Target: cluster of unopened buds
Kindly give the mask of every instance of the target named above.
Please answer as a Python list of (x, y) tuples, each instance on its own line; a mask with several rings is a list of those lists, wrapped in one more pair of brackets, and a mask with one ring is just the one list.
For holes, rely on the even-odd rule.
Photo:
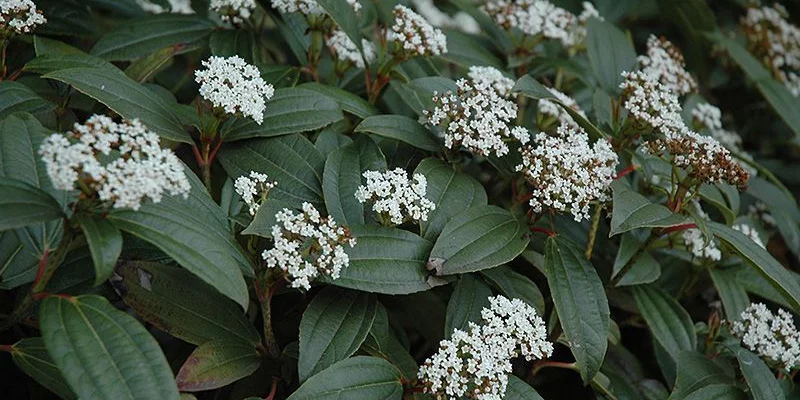
[(399, 225), (406, 221), (412, 221), (416, 223), (420, 221), (427, 221), (429, 212), (435, 209), (435, 204), (426, 198), (427, 181), (424, 175), (415, 173), (410, 181), (406, 171), (400, 168), (392, 170), (383, 172), (377, 171), (364, 171), (363, 176), (366, 180), (366, 185), (358, 187), (355, 196), (360, 203), (373, 202), (373, 210), (379, 215), (381, 219), (395, 225)]
[(434, 27), (424, 18), (409, 8), (402, 5), (396, 5), (393, 10), (394, 20), (388, 33), (388, 39), (396, 44), (394, 51), (396, 56), (401, 59), (410, 58), (417, 56), (431, 56), (443, 54), (447, 52), (447, 40), (445, 34), (440, 30)]
[(349, 257), (344, 250), (344, 245), (355, 246), (357, 240), (351, 237), (347, 228), (338, 225), (332, 217), (322, 217), (317, 209), (312, 204), (304, 202), (300, 213), (287, 209), (278, 212), (275, 216), (277, 223), (270, 229), (274, 247), (263, 252), (262, 256), (269, 268), (279, 268), (284, 271), (285, 277), (293, 288), (311, 289), (311, 281), (322, 275), (334, 280), (339, 278), (341, 271), (349, 265)]
[(249, 175), (244, 175), (237, 178), (234, 183), (235, 192), (240, 195), (247, 206), (250, 216), (255, 215), (259, 208), (260, 202), (266, 199), (270, 189), (276, 186), (278, 182), (269, 182), (267, 174), (251, 171)]
[(491, 0), (483, 6), (483, 10), (500, 26), (507, 30), (514, 28), (529, 36), (540, 36), (549, 39), (558, 40), (566, 47), (573, 47), (583, 42), (586, 36), (586, 30), (585, 25), (589, 18), (594, 17), (599, 18), (597, 11), (590, 2), (583, 2), (584, 11), (578, 17), (563, 8), (558, 7), (546, 0)]
[(263, 123), (263, 115), (266, 108), (266, 103), (274, 94), (274, 87), (263, 80), (257, 67), (248, 63), (238, 56), (226, 57), (213, 56), (201, 63), (207, 69), (195, 71), (195, 79), (200, 85), (199, 94), (214, 107), (221, 109), (226, 113), (249, 117), (259, 124)]
[(465, 330), (455, 329), (449, 339), (441, 341), (438, 351), (420, 366), (418, 376), (426, 392), (431, 393), (437, 400), (464, 398), (480, 400), (498, 400), (504, 397), (508, 382), (508, 376), (512, 371), (511, 359), (522, 356), (529, 360), (546, 358), (551, 355), (553, 348), (552, 343), (548, 342), (544, 322), (531, 306), (518, 299), (511, 300), (500, 295), (489, 298), (490, 306), (481, 310), (482, 324), (470, 322)]
[(685, 63), (684, 58), (680, 50), (669, 41), (663, 37), (657, 37), (652, 35), (648, 38), (647, 45), (647, 53), (638, 57), (638, 61), (642, 72), (654, 78), (669, 90), (679, 95), (687, 94), (697, 90), (697, 83), (685, 68)]
[(792, 315), (787, 311), (780, 308), (775, 315), (762, 303), (751, 303), (741, 314), (740, 319), (731, 323), (731, 332), (742, 341), (745, 347), (754, 352), (764, 359), (770, 364), (788, 371), (797, 367), (800, 362), (800, 335), (795, 326)]
[(787, 10), (780, 3), (774, 3), (772, 7), (765, 6), (748, 8), (747, 14), (740, 20), (748, 43), (749, 50), (770, 70), (774, 77), (783, 83), (795, 97), (800, 96), (800, 28), (790, 22)]
[(472, 67), (470, 69), (470, 79), (459, 79), (457, 83), (457, 93), (449, 92), (442, 94), (434, 93), (433, 101), (435, 106), (432, 110), (425, 110), (420, 120), (425, 125), (438, 127), (444, 133), (445, 146), (452, 149), (463, 146), (474, 153), (485, 156), (493, 154), (500, 157), (508, 153), (509, 149), (507, 141), (515, 140), (523, 144), (529, 142), (529, 131), (523, 127), (512, 125), (517, 116), (517, 104), (509, 98), (514, 82), (492, 67)]
[(184, 166), (172, 151), (160, 148), (158, 136), (136, 120), (124, 121), (117, 123), (104, 115), (94, 115), (83, 124), (75, 124), (73, 129), (65, 134), (55, 133), (45, 139), (39, 150), (53, 187), (60, 190), (80, 190), (86, 198), (96, 199), (115, 208), (131, 208), (137, 211), (146, 199), (158, 204), (165, 194), (187, 197), (191, 187), (184, 171)]
[(46, 19), (36, 5), (32, 0), (0, 0), (0, 39), (14, 33), (19, 34), (31, 32), (37, 26), (46, 23)]
[(339, 29), (335, 29), (326, 40), (326, 44), (331, 50), (337, 60), (344, 63), (350, 63), (358, 68), (365, 68), (366, 65), (364, 60), (371, 63), (376, 57), (376, 49), (374, 44), (366, 39), (362, 39), (362, 46), (364, 54), (363, 58), (355, 43), (349, 38), (345, 32)]
[(588, 136), (583, 130), (565, 125), (561, 125), (553, 137), (545, 133), (540, 133), (535, 136), (531, 145), (521, 148), (522, 162), (517, 168), (532, 187), (529, 203), (533, 212), (540, 213), (546, 208), (558, 211), (571, 213), (576, 221), (588, 219), (590, 205), (594, 202), (604, 202), (608, 200), (609, 186), (613, 180), (618, 159), (609, 142), (605, 140), (599, 140), (590, 145)]

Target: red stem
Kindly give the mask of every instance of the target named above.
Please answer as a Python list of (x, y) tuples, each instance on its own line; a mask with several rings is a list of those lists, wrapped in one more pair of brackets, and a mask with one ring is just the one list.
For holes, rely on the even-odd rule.
[(35, 300), (40, 300), (51, 297), (56, 297), (71, 300), (75, 297), (65, 294), (59, 294), (53, 293), (39, 292), (41, 293), (36, 293), (31, 296)]
[(629, 174), (637, 169), (638, 169), (638, 165), (632, 164), (619, 172), (614, 178), (614, 180), (617, 180)]
[(50, 248), (46, 248), (40, 259), (36, 276), (32, 285), (33, 289), (37, 286), (39, 282), (42, 278), (46, 267), (50, 252)]
[(543, 233), (551, 237), (557, 236), (556, 235), (554, 231), (544, 228), (536, 226), (533, 226), (529, 228), (531, 232), (538, 232)]
[(197, 146), (193, 144), (192, 147), (193, 152), (198, 166), (203, 166), (204, 164), (203, 158), (202, 157)]
[(273, 379), (271, 389), (269, 395), (263, 400), (273, 400), (276, 393), (277, 388), (278, 378), (277, 377), (273, 377)]
[(697, 225), (694, 223), (686, 223), (688, 224), (683, 224), (670, 227), (669, 227), (662, 229), (661, 234), (664, 235), (677, 231), (678, 231), (686, 229), (697, 228)]
[(0, 345), (0, 351), (10, 352), (13, 350), (13, 346), (11, 345)]
[(211, 152), (206, 162), (210, 164), (214, 159), (216, 155), (222, 144), (222, 140), (220, 140)]

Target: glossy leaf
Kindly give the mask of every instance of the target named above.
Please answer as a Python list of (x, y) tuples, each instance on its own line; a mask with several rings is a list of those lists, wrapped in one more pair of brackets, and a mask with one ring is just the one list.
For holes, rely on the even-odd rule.
[(379, 147), (369, 138), (361, 137), (356, 142), (344, 146), (330, 153), (325, 164), (322, 187), (324, 194), (326, 208), (329, 214), (338, 222), (345, 225), (354, 225), (365, 224), (364, 212), (367, 205), (361, 203), (355, 196), (356, 191), (362, 183), (362, 172), (369, 170), (386, 170), (386, 161)]
[(349, 267), (343, 269), (339, 278), (329, 282), (338, 286), (369, 292), (389, 294), (407, 294), (427, 290), (432, 287), (428, 280), (428, 272), (425, 268), (425, 263), (432, 247), (432, 243), (408, 231), (380, 226), (378, 225), (350, 226), (351, 235), (358, 240), (354, 248), (345, 247), (345, 251), (349, 256), (350, 262)]
[(239, 307), (208, 284), (184, 269), (159, 263), (138, 261), (121, 263), (118, 272), (122, 279), (114, 284), (118, 289), (124, 302), (136, 311), (137, 315), (149, 323), (173, 336), (197, 345), (212, 341), (238, 340), (251, 343), (257, 343), (261, 340), (253, 326)]
[(539, 315), (544, 315), (545, 309), (545, 300), (540, 290), (533, 281), (527, 277), (515, 271), (506, 265), (480, 271), (485, 280), (495, 287), (508, 298), (519, 298), (535, 308)]
[(174, 110), (174, 106), (147, 88), (116, 70), (82, 67), (54, 71), (42, 76), (45, 78), (57, 80), (71, 85), (77, 90), (101, 102), (120, 115), (128, 119), (139, 118), (151, 129), (163, 138), (184, 143), (192, 143), (192, 139), (185, 130), (178, 115)]
[(101, 37), (92, 49), (91, 54), (110, 61), (128, 61), (148, 55), (165, 47), (191, 44), (209, 35), (214, 25), (211, 20), (194, 15), (166, 14), (149, 16), (121, 26)]
[(13, 345), (11, 349), (11, 355), (14, 362), (20, 369), (50, 391), (67, 400), (74, 400), (78, 398), (72, 391), (59, 370), (49, 355), (42, 339), (37, 337), (23, 339)]
[(683, 351), (693, 351), (697, 345), (697, 340), (694, 331), (694, 326), (688, 312), (671, 296), (656, 287), (647, 285), (639, 285), (632, 288), (634, 298), (639, 311), (649, 327), (652, 334), (670, 355), (676, 356)]
[(224, 213), (212, 199), (194, 174), (187, 171), (192, 187), (189, 197), (167, 196), (159, 203), (146, 203), (137, 211), (126, 209), (116, 209), (109, 213), (108, 219), (121, 230), (144, 240), (157, 247), (176, 261), (182, 266), (239, 304), (242, 308), (247, 308), (249, 298), (247, 289), (242, 273), (252, 275), (252, 266), (233, 237)]
[(47, 193), (38, 188), (20, 180), (7, 178), (0, 178), (0, 193), (4, 193), (0, 200), (0, 209), (4, 210), (0, 216), (0, 231), (22, 227), (38, 223), (45, 222), (60, 218), (64, 215), (58, 202)]
[(588, 382), (597, 374), (603, 362), (607, 350), (610, 312), (608, 302), (603, 285), (593, 266), (585, 258), (583, 250), (564, 237), (556, 236), (547, 239), (545, 246), (545, 271), (555, 307), (567, 341), (579, 367), (583, 381)]
[(176, 382), (179, 390), (187, 392), (194, 392), (214, 389), (226, 386), (255, 372), (261, 363), (261, 357), (253, 343), (231, 340), (225, 341), (212, 341), (204, 343), (194, 350), (181, 367), (176, 377)]
[(529, 242), (526, 225), (509, 212), (494, 206), (478, 206), (466, 210), (452, 218), (444, 227), (431, 252), (428, 262), (428, 267), (436, 270), (437, 275), (445, 275), (477, 271), (494, 267), (511, 261), (523, 251)]
[[(639, 255), (625, 275), (618, 281), (617, 286), (627, 286), (654, 282), (661, 274), (661, 267), (658, 262), (649, 252), (645, 251)], [(612, 280), (631, 259), (642, 245), (642, 242), (629, 233), (622, 236), (620, 247), (613, 265)]]
[(78, 215), (77, 221), (85, 237), (91, 251), (92, 259), (95, 271), (95, 285), (101, 284), (110, 277), (113, 272), (120, 254), (122, 250), (123, 240), (121, 232), (108, 220), (86, 215)]
[(446, 338), (450, 337), (454, 329), (466, 330), (468, 322), (481, 323), (481, 311), (484, 307), (489, 308), (490, 304), (488, 298), (492, 296), (491, 289), (480, 279), (471, 274), (463, 274), (457, 282), (454, 290), (448, 302), (444, 333)]
[(680, 215), (674, 214), (666, 207), (662, 205), (653, 203), (646, 198), (630, 188), (631, 187), (618, 180), (612, 183), (611, 187), (613, 191), (613, 209), (609, 237), (635, 229), (647, 227), (668, 227), (682, 224), (690, 222), (687, 218)]
[(770, 369), (760, 357), (745, 349), (740, 348), (735, 351), (737, 360), (743, 375), (750, 389), (750, 392), (754, 400), (784, 400), (785, 396), (782, 390), (779, 382), (775, 377)]
[(299, 88), (314, 91), (326, 96), (336, 101), (343, 110), (363, 119), (379, 113), (376, 107), (362, 98), (350, 92), (335, 87), (314, 82), (309, 82), (298, 86)]
[(716, 390), (712, 388), (722, 385), (731, 385), (735, 384), (732, 376), (728, 376), (721, 367), (705, 357), (703, 354), (692, 351), (685, 351), (673, 354), (673, 356), (677, 361), (677, 378), (670, 400), (683, 400), (691, 398), (695, 395), (694, 400), (707, 399), (712, 397), (699, 396), (705, 391)]
[(300, 323), (298, 372), (301, 382), (307, 379), (332, 365), (349, 357), (357, 351), (369, 332), (376, 314), (377, 301), (374, 295), (362, 292), (354, 291), (333, 287), (328, 287), (315, 296), (304, 313)]
[(386, 360), (373, 357), (359, 356), (340, 361), (310, 378), (286, 399), (289, 400), (326, 400), (349, 399), (400, 400), (403, 394), (400, 371)]
[(376, 115), (365, 118), (355, 129), (356, 132), (366, 132), (385, 137), (402, 141), (422, 150), (433, 151), (441, 151), (442, 147), (433, 134), (416, 121), (408, 117), (400, 115)]
[(636, 63), (636, 53), (627, 36), (617, 27), (613, 23), (596, 18), (590, 18), (587, 27), (587, 53), (592, 70), (601, 87), (608, 93), (618, 93), (619, 85), (623, 79), (621, 75), (622, 71), (633, 71)]
[(167, 361), (156, 341), (135, 318), (115, 308), (104, 298), (92, 294), (72, 298), (48, 297), (40, 305), (40, 327), (48, 352), (76, 395), (84, 400), (127, 399), (150, 399), (179, 400), (178, 391)]
[(318, 3), (338, 26), (349, 38), (359, 51), (363, 53), (362, 42), (362, 38), (360, 31), (359, 20), (351, 5), (346, 2), (342, 2), (339, 0), (317, 0)]
[(2, 81), (0, 84), (0, 120), (15, 112), (25, 112), (36, 113), (45, 111), (49, 111), (55, 108), (54, 104), (42, 98), (32, 90), (26, 86), (20, 83), (12, 81)]
[(709, 268), (708, 272), (713, 282), (721, 301), (728, 320), (737, 320), (750, 303), (750, 301), (744, 286), (739, 284), (736, 278), (737, 269), (731, 268), (724, 269), (722, 268)]
[(508, 384), (504, 398), (506, 400), (543, 400), (543, 398), (529, 385), (524, 381), (513, 375), (509, 375)]

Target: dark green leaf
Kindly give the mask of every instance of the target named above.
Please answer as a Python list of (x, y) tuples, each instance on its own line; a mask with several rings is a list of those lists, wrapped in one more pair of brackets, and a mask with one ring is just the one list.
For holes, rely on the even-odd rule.
[(221, 128), (221, 136), (224, 141), (228, 142), (251, 138), (280, 136), (320, 129), (344, 118), (340, 108), (335, 100), (323, 94), (311, 90), (296, 88), (276, 89), (274, 96), (268, 102), (263, 117), (263, 121), (260, 125), (250, 118), (235, 118)]
[(77, 90), (99, 101), (125, 118), (130, 119), (138, 118), (161, 137), (174, 141), (189, 143), (193, 143), (191, 137), (184, 129), (178, 114), (174, 111), (175, 107), (149, 89), (116, 70), (93, 68), (72, 68), (50, 72), (42, 77), (54, 79), (71, 85)]
[(442, 147), (433, 134), (416, 121), (408, 117), (399, 115), (376, 115), (365, 118), (355, 129), (356, 132), (365, 132), (402, 141), (420, 149), (431, 151), (440, 151)]
[(603, 285), (593, 266), (585, 259), (584, 252), (576, 244), (561, 236), (547, 238), (545, 246), (545, 269), (554, 304), (563, 330), (580, 370), (583, 381), (588, 383), (598, 372), (603, 362), (607, 350), (610, 312)]
[[(212, 32), (209, 38), (209, 46), (212, 55), (224, 57), (238, 56), (251, 64), (257, 64), (256, 48), (254, 48), (254, 38), (252, 33), (247, 30), (241, 29), (230, 30), (225, 29), (223, 30), (216, 30)], [(272, 81), (266, 81), (272, 83)]]
[(323, 189), (326, 207), (330, 216), (340, 223), (346, 225), (357, 225), (364, 224), (364, 205), (355, 198), (356, 189), (362, 184), (362, 173), (367, 170), (382, 170), (386, 168), (386, 161), (378, 146), (368, 138), (359, 138), (356, 142), (347, 145), (330, 153), (326, 161), (323, 176)]
[(481, 280), (470, 274), (463, 274), (456, 284), (453, 293), (448, 301), (446, 318), (445, 323), (445, 337), (449, 338), (454, 329), (466, 330), (468, 322), (480, 323), (481, 319), (481, 311), (484, 307), (489, 308), (490, 304), (488, 298), (492, 296), (491, 289)]
[(487, 204), (487, 197), (484, 189), (480, 183), (470, 176), (456, 171), (452, 166), (440, 160), (433, 158), (422, 160), (413, 173), (420, 173), (426, 177), (428, 184), (426, 197), (436, 204), (436, 209), (429, 213), (428, 221), (421, 221), (420, 228), (421, 235), (428, 240), (435, 240), (439, 235), (447, 222), (457, 214), (468, 208)]
[(236, 177), (248, 174), (255, 171), (268, 174), (271, 180), (277, 181), (277, 185), (270, 190), (269, 197), (299, 205), (303, 202), (309, 202), (320, 208), (323, 202), (322, 181), (325, 160), (310, 141), (300, 134), (267, 139), (257, 139), (237, 142), (229, 144), (223, 146), (218, 155), (219, 159), (229, 176)]
[(91, 54), (110, 61), (128, 61), (151, 54), (156, 51), (169, 46), (183, 46), (198, 41), (211, 33), (214, 24), (210, 20), (194, 15), (185, 15), (165, 13), (146, 17), (124, 25), (102, 36), (92, 49)]
[[(173, 57), (181, 51), (182, 47), (170, 46), (159, 50), (145, 57), (133, 61), (125, 70), (125, 74), (134, 80), (141, 83), (149, 81), (156, 75), (170, 66), (173, 62)], [(196, 112), (196, 109), (192, 108), (192, 112)]]
[(617, 179), (617, 181), (612, 182), (611, 187), (613, 191), (613, 209), (609, 237), (638, 228), (649, 227), (668, 227), (688, 223), (689, 221), (686, 217), (672, 213), (668, 208), (659, 204), (652, 203), (646, 198), (630, 188), (631, 187)]
[[(679, 400), (693, 398), (689, 396), (699, 395), (701, 390), (712, 390), (710, 388), (714, 386), (735, 384), (733, 377), (726, 375), (719, 365), (708, 359), (703, 354), (692, 351), (682, 351), (684, 352), (674, 353), (673, 356), (677, 361), (677, 377), (674, 389), (672, 394), (669, 400)], [(708, 399), (714, 397), (705, 397), (695, 396), (694, 400)]]
[(379, 400), (401, 400), (403, 393), (400, 371), (386, 360), (373, 357), (359, 356), (340, 361), (310, 378), (297, 389), (287, 400), (312, 400), (362, 399)]
[(413, 378), (417, 376), (418, 367), (416, 362), (396, 336), (391, 330), (388, 314), (386, 309), (382, 304), (378, 303), (375, 319), (369, 332), (362, 346), (362, 350), (366, 351), (368, 354), (388, 360), (398, 368), (406, 379)]
[(428, 263), (428, 268), (436, 270), (437, 275), (445, 275), (477, 271), (494, 267), (503, 264), (512, 260), (524, 250), (529, 241), (526, 224), (504, 209), (493, 206), (477, 206), (466, 210), (454, 217), (446, 223), (431, 252)]
[(427, 290), (432, 287), (428, 280), (428, 272), (425, 268), (425, 262), (432, 247), (432, 243), (408, 231), (380, 226), (350, 226), (351, 235), (358, 240), (354, 248), (344, 248), (350, 259), (349, 267), (342, 270), (340, 278), (330, 281), (333, 285), (369, 292), (391, 294), (407, 294)]
[(683, 351), (692, 351), (697, 347), (697, 342), (693, 324), (688, 312), (671, 296), (654, 286), (648, 285), (632, 286), (633, 295), (639, 310), (655, 338), (669, 354), (676, 356)]
[(79, 397), (84, 400), (131, 399), (151, 400), (155, 399), (178, 400), (179, 394), (168, 363), (157, 342), (135, 318), (115, 308), (102, 296), (86, 295), (72, 298), (48, 297), (42, 302), (40, 308), (40, 327), (48, 352), (70, 386)]
[[(627, 286), (654, 282), (661, 274), (661, 266), (649, 252), (645, 251), (638, 256), (633, 265), (617, 283), (617, 286)], [(612, 280), (621, 270), (632, 258), (643, 244), (634, 236), (630, 234), (623, 235), (620, 243), (620, 247), (615, 260), (612, 273)]]
[(364, 341), (371, 327), (376, 314), (377, 300), (373, 294), (332, 287), (327, 287), (314, 298), (304, 313), (299, 327), (299, 348), (298, 373), (301, 383), (314, 375), (334, 364), (349, 357), (355, 353)]
[(736, 320), (750, 303), (750, 301), (744, 286), (739, 284), (736, 278), (737, 269), (730, 268), (726, 269), (716, 267), (707, 269), (721, 300), (728, 320)]
[(574, 119), (577, 124), (585, 130), (592, 139), (597, 140), (604, 140), (608, 135), (604, 132), (600, 130), (585, 117), (572, 108), (568, 106), (564, 103), (545, 87), (535, 79), (529, 75), (525, 75), (517, 81), (512, 90), (512, 91), (533, 99), (540, 100), (545, 99), (555, 103), (562, 107)]
[(768, 366), (758, 356), (747, 350), (739, 348), (736, 352), (736, 356), (741, 370), (750, 389), (750, 392), (754, 400), (779, 400), (786, 399), (779, 383)]
[(608, 93), (618, 93), (619, 85), (622, 81), (621, 73), (625, 71), (632, 71), (636, 63), (636, 53), (627, 36), (612, 23), (595, 18), (590, 18), (587, 27), (587, 53), (591, 67), (601, 87)]
[(346, 2), (338, 0), (317, 0), (317, 2), (327, 13), (336, 24), (349, 38), (359, 51), (363, 53), (362, 42), (362, 38), (360, 31), (359, 20), (351, 5)]
[(204, 343), (195, 349), (181, 367), (176, 377), (176, 382), (180, 391), (193, 392), (215, 389), (226, 386), (255, 372), (261, 363), (261, 357), (253, 343), (232, 340), (225, 341), (212, 341)]
[(716, 237), (718, 238), (746, 260), (777, 290), (796, 308), (800, 308), (800, 285), (796, 279), (779, 263), (773, 258), (771, 254), (757, 244), (747, 236), (740, 232), (718, 223), (712, 222), (708, 222), (709, 227)]
[(466, 68), (473, 66), (490, 66), (502, 70), (506, 65), (487, 49), (485, 44), (475, 39), (471, 36), (455, 29), (444, 29), (447, 39), (447, 52), (441, 56), (446, 60)]
[(29, 88), (21, 83), (10, 81), (2, 81), (0, 84), (0, 120), (15, 112), (26, 112), (35, 113), (53, 110), (55, 105), (42, 98)]
[(509, 375), (509, 380), (505, 395), (502, 399), (509, 400), (544, 400), (533, 388), (524, 381), (513, 375)]
[(56, 71), (73, 68), (97, 68), (122, 73), (114, 65), (100, 58), (80, 52), (78, 53), (49, 53), (37, 56), (37, 57), (25, 64), (24, 70), (40, 74), (45, 74)]
[(127, 262), (121, 264), (118, 271), (122, 278), (121, 282), (115, 283), (125, 303), (136, 311), (141, 318), (173, 336), (193, 344), (198, 345), (214, 340), (239, 340), (252, 343), (259, 343), (260, 337), (240, 308), (209, 285), (185, 270), (180, 268), (164, 264), (148, 262)]
[(299, 85), (299, 88), (305, 89), (317, 92), (337, 101), (341, 109), (354, 115), (362, 119), (379, 113), (376, 107), (357, 95), (352, 93), (335, 87), (314, 82), (310, 82)]
[(246, 309), (249, 301), (248, 293), (242, 273), (252, 274), (252, 268), (249, 261), (233, 237), (225, 215), (193, 173), (187, 170), (187, 174), (192, 184), (192, 189), (187, 199), (175, 196), (167, 196), (159, 203), (146, 203), (137, 211), (125, 209), (112, 210), (107, 218), (120, 229), (153, 244), (188, 270)]
[(46, 192), (25, 182), (16, 179), (0, 178), (0, 193), (4, 193), (0, 199), (0, 231), (22, 227), (42, 222), (46, 222), (60, 218), (64, 215), (58, 202)]
[(86, 239), (91, 252), (95, 273), (95, 285), (99, 285), (109, 278), (113, 272), (122, 249), (123, 241), (121, 232), (110, 222), (106, 219), (96, 217), (88, 215), (79, 215), (76, 219)]
[(77, 398), (66, 382), (62, 374), (49, 355), (42, 339), (37, 337), (23, 339), (13, 345), (11, 351), (11, 355), (15, 364), (24, 372), (46, 388), (66, 400), (73, 400)]
[(260, 205), (252, 221), (241, 233), (245, 235), (255, 235), (271, 239), (272, 237), (271, 228), (278, 223), (276, 217), (275, 219), (276, 214), (284, 209), (294, 210), (298, 208), (290, 203), (272, 199), (267, 199)]
[(545, 307), (545, 303), (543, 295), (535, 283), (526, 276), (521, 274), (506, 266), (497, 267), (480, 271), (481, 275), (507, 297), (512, 298), (519, 298), (535, 308), (539, 315), (544, 315)]

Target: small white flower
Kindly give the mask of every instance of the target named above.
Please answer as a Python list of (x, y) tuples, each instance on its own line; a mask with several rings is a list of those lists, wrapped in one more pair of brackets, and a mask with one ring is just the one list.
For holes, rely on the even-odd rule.
[[(578, 124), (564, 108), (552, 101), (544, 99), (539, 101), (538, 106), (538, 110), (540, 114), (556, 118), (559, 125), (567, 125), (575, 129), (579, 128)], [(553, 88), (548, 88), (553, 95), (566, 106), (574, 110), (584, 117), (586, 117), (585, 113), (578, 105), (575, 99)]]
[[(325, 13), (324, 9), (318, 4), (316, 0), (271, 0), (272, 7), (277, 9), (282, 13), (289, 13), (298, 12), (307, 16), (320, 15)], [(346, 0), (347, 4), (356, 12), (360, 11), (361, 7), (359, 0)]]
[(159, 14), (167, 12), (178, 14), (194, 14), (195, 12), (192, 7), (190, 0), (168, 0), (169, 8), (165, 8), (160, 5), (155, 3), (151, 0), (136, 0), (137, 4), (145, 11), (151, 13)]
[(100, 201), (112, 204), (114, 208), (131, 208), (137, 211), (144, 200), (148, 198), (155, 203), (160, 202), (164, 194), (188, 196), (191, 186), (185, 174), (183, 165), (171, 150), (160, 148), (159, 137), (136, 120), (116, 123), (106, 116), (94, 115), (82, 125), (76, 123), (73, 129), (65, 134), (55, 133), (46, 138), (39, 150), (53, 186), (60, 190), (80, 189), (90, 196), (96, 195)]
[(792, 315), (783, 309), (779, 309), (777, 315), (773, 314), (763, 303), (751, 303), (741, 315), (740, 320), (731, 323), (731, 333), (740, 338), (745, 347), (756, 353), (770, 363), (781, 367), (787, 370), (797, 367), (800, 362), (800, 334), (795, 327)]
[(516, 28), (525, 34), (531, 36), (541, 35), (543, 37), (561, 41), (563, 45), (569, 47), (580, 43), (585, 37), (585, 28), (574, 14), (545, 0), (491, 0), (482, 9), (491, 16), (496, 23), (506, 29)]
[(396, 5), (393, 10), (394, 17), (394, 21), (388, 34), (388, 39), (399, 44), (402, 52), (406, 57), (440, 55), (447, 52), (447, 48), (446, 37), (442, 31), (435, 28), (421, 16), (407, 7), (400, 5)]
[(650, 126), (653, 130), (664, 135), (668, 135), (687, 130), (680, 113), (682, 109), (676, 94), (658, 81), (656, 76), (647, 74), (642, 71), (624, 72), (621, 74), (625, 79), (619, 86), (623, 90), (624, 108), (640, 122)]
[(758, 233), (758, 231), (747, 224), (736, 224), (732, 226), (732, 230), (733, 229), (741, 232), (752, 240), (759, 246), (763, 248), (766, 248)]
[(424, 362), (419, 369), (418, 377), (425, 386), (425, 391), (432, 394), (436, 399), (455, 399), (465, 397), (478, 400), (501, 400), (507, 391), (508, 376), (512, 371), (511, 360), (521, 355), (528, 360), (545, 358), (552, 354), (553, 345), (546, 340), (547, 335), (544, 322), (532, 307), (518, 299), (510, 300), (502, 296), (489, 297), (490, 307), (481, 310), (483, 324), (469, 322), (466, 331), (455, 328), (449, 340), (441, 340), (438, 351)]
[(220, 15), (220, 17), (223, 21), (230, 22), (237, 24), (241, 23), (249, 18), (256, 7), (256, 3), (255, 0), (211, 0), (208, 9)]
[(683, 231), (682, 236), (684, 243), (688, 251), (692, 253), (695, 257), (707, 259), (714, 261), (719, 261), (722, 255), (717, 243), (713, 238), (710, 242), (706, 243), (704, 234), (699, 229), (691, 228)]
[(213, 56), (201, 63), (207, 70), (195, 70), (195, 79), (200, 85), (199, 94), (215, 107), (223, 108), (229, 114), (239, 114), (250, 117), (260, 125), (263, 121), (263, 115), (266, 108), (266, 102), (274, 95), (274, 89), (272, 85), (267, 83), (261, 78), (259, 70), (254, 66), (247, 63), (238, 56), (226, 57)]
[(481, 29), (477, 21), (468, 14), (462, 11), (460, 11), (451, 16), (441, 10), (435, 5), (433, 0), (411, 0), (418, 13), (428, 21), (432, 26), (443, 28), (451, 28), (458, 29), (464, 32), (475, 34), (480, 33)]
[(249, 208), (249, 215), (255, 215), (260, 205), (260, 202), (278, 182), (268, 182), (268, 175), (266, 174), (251, 171), (248, 177), (244, 175), (237, 178), (234, 183), (235, 192), (240, 195), (245, 203)]
[(526, 129), (512, 125), (517, 116), (517, 104), (509, 99), (511, 88), (514, 82), (492, 67), (478, 67), (472, 66), (469, 73), (471, 80), (461, 79), (456, 82), (458, 89), (456, 93), (449, 92), (442, 94), (434, 93), (433, 101), (436, 106), (431, 110), (424, 110), (420, 119), (423, 124), (439, 127), (444, 132), (445, 144), (448, 148), (464, 147), (477, 154), (487, 156), (493, 153), (499, 157), (507, 154), (509, 149), (504, 140), (515, 139), (524, 144), (530, 139)]
[(360, 203), (373, 202), (373, 210), (377, 213), (388, 216), (393, 224), (398, 225), (408, 220), (416, 222), (427, 221), (429, 212), (435, 209), (435, 204), (425, 197), (427, 185), (426, 177), (421, 174), (414, 174), (413, 181), (409, 180), (406, 171), (400, 168), (385, 172), (375, 171), (364, 171), (363, 176), (367, 181), (365, 186), (359, 186), (354, 195)]
[(800, 67), (800, 28), (790, 22), (788, 13), (782, 5), (776, 3), (771, 7), (754, 7), (748, 8), (747, 14), (741, 21), (748, 44), (748, 49), (753, 52), (757, 59), (761, 60), (776, 78), (784, 83), (794, 96), (800, 95), (800, 80), (797, 75), (797, 71)]
[(588, 136), (583, 130), (562, 124), (557, 131), (557, 136), (550, 136), (545, 133), (540, 133), (536, 135), (531, 146), (526, 146), (521, 149), (523, 163), (516, 168), (533, 187), (529, 203), (534, 213), (541, 213), (546, 207), (562, 212), (570, 212), (577, 222), (589, 218), (589, 210), (591, 202), (604, 202), (609, 200), (608, 188), (615, 175), (615, 169), (619, 158), (606, 140), (599, 140), (591, 147)]
[(647, 54), (638, 57), (638, 61), (642, 71), (662, 84), (669, 90), (680, 95), (691, 93), (697, 89), (697, 84), (690, 74), (685, 69), (685, 62), (682, 54), (679, 49), (668, 40), (651, 35), (648, 39), (647, 44)]
[[(361, 54), (354, 43), (347, 35), (344, 31), (337, 29), (331, 33), (330, 37), (326, 39), (326, 43), (331, 49), (337, 59), (344, 62), (350, 62), (358, 68), (365, 68), (365, 64)], [(372, 62), (376, 57), (376, 49), (374, 44), (365, 39), (362, 39), (362, 45), (367, 62)]]
[(274, 243), (273, 248), (263, 251), (262, 256), (269, 268), (279, 268), (286, 273), (286, 279), (291, 282), (291, 287), (298, 288), (310, 289), (312, 281), (320, 275), (326, 275), (333, 279), (339, 278), (341, 271), (349, 265), (349, 257), (344, 250), (344, 245), (355, 246), (356, 239), (350, 237), (349, 232), (343, 227), (338, 225), (331, 217), (323, 218), (312, 204), (304, 202), (302, 206), (303, 213), (296, 213), (288, 209), (284, 209), (276, 214), (277, 225), (272, 226), (271, 233)]
[[(37, 26), (48, 22), (42, 14), (37, 8), (35, 3), (30, 0), (0, 0), (0, 30), (9, 29), (19, 34), (31, 32)], [(4, 36), (0, 33), (0, 37)]]

